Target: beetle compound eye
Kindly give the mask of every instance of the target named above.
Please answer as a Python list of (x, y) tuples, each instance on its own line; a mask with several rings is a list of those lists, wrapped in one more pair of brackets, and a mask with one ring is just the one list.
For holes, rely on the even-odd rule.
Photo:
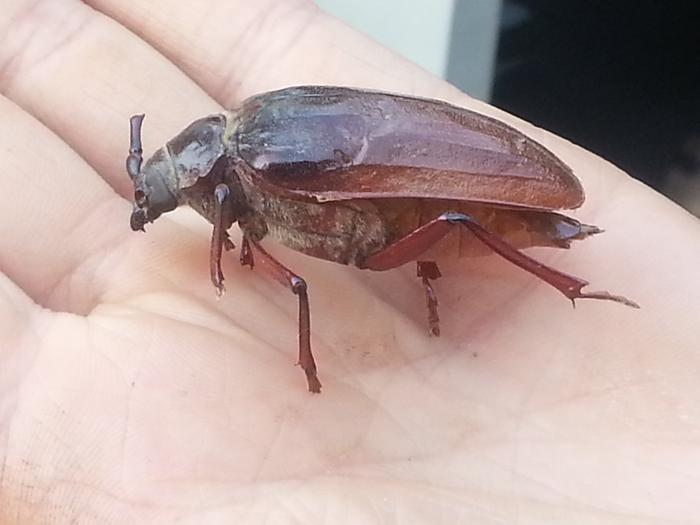
[(139, 190), (136, 190), (134, 194), (134, 199), (136, 204), (140, 207), (144, 207), (147, 203), (146, 200), (147, 202), (146, 196), (143, 191)]

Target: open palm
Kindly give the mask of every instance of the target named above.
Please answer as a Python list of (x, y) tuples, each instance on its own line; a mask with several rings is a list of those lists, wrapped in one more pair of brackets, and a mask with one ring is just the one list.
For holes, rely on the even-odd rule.
[[(179, 522), (480, 523), (667, 520), (700, 519), (697, 505), (700, 429), (698, 327), (700, 228), (694, 218), (592, 154), (471, 99), (330, 18), (304, 0), (191, 2), (92, 0), (88, 2), (10, 0), (0, 15), (0, 338), (0, 522), (154, 523)], [(602, 302), (582, 301), (575, 310), (552, 289), (496, 257), (441, 262), (444, 277), (436, 282), (442, 313), (442, 338), (427, 337), (423, 293), (412, 266), (381, 274), (330, 264), (267, 243), (267, 249), (309, 282), (312, 314), (312, 339), (324, 393), (309, 395), (296, 358), (296, 300), (286, 290), (226, 258), (227, 295), (217, 301), (208, 276), (209, 225), (188, 210), (177, 210), (137, 236), (129, 228), (131, 182), (124, 171), (129, 114), (147, 112), (143, 138), (147, 155), (193, 119), (235, 105), (250, 94), (294, 84), (340, 84), (441, 98), (503, 119), (542, 142), (573, 167), (587, 189), (588, 201), (575, 217), (608, 230), (568, 251), (531, 250), (543, 261), (641, 303), (642, 311)]]

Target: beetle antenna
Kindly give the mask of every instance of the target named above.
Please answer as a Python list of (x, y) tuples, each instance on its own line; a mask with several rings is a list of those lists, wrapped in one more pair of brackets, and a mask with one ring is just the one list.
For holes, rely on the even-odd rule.
[(143, 113), (130, 117), (130, 145), (129, 154), (126, 160), (126, 169), (131, 179), (134, 179), (139, 175), (142, 162), (142, 152), (141, 129), (143, 120), (145, 116)]

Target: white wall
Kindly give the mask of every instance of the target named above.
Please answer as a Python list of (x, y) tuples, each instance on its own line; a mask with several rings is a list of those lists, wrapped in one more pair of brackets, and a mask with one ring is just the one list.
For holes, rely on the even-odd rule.
[(447, 69), (447, 52), (450, 40), (450, 29), (455, 0), (316, 0), (317, 5), (328, 12), (344, 20), (350, 25), (371, 36), (386, 46), (398, 52), (439, 76), (444, 76)]
[[(319, 7), (341, 19), (350, 25), (374, 38), (384, 45), (400, 53), (438, 76), (445, 78), (477, 98), (487, 100), (490, 93), (492, 72), (495, 55), (501, 0), (315, 0)], [(452, 27), (456, 16), (457, 25)]]

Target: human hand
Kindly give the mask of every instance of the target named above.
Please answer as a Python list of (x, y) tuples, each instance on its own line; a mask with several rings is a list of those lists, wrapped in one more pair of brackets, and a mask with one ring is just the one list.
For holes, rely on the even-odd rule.
[[(103, 0), (55, 2), (10, 1), (0, 14), (0, 156), (3, 168), (0, 184), (0, 522), (156, 523), (169, 522), (388, 522), (611, 522), (698, 519), (696, 471), (700, 468), (697, 305), (700, 298), (698, 222), (679, 208), (590, 153), (468, 97), (318, 11), (309, 1), (183, 3)], [(270, 244), (269, 250), (309, 282), (313, 343), (324, 393), (309, 395), (296, 360), (296, 300), (285, 290), (228, 258), (224, 265), (228, 294), (217, 301), (208, 278), (209, 225), (185, 209), (166, 215), (141, 236), (129, 231), (131, 183), (124, 170), (130, 114), (145, 112), (144, 141), (147, 155), (197, 117), (235, 106), (248, 95), (289, 85), (319, 83), (364, 87), (443, 99), (505, 120), (547, 146), (572, 167), (587, 189), (587, 203), (572, 216), (606, 229), (605, 234), (574, 245), (570, 251), (529, 250), (538, 259), (640, 303), (642, 311), (597, 301), (580, 301), (575, 311), (556, 291), (496, 257), (442, 262), (443, 278), (436, 282), (442, 313), (442, 338), (428, 338), (423, 297), (413, 266), (376, 274), (315, 260)]]

